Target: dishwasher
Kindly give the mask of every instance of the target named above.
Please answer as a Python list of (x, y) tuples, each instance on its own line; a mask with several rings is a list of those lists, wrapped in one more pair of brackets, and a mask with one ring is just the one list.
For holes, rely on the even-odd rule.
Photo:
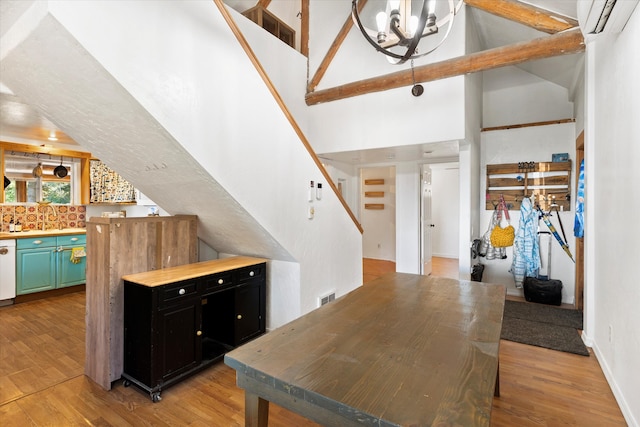
[(16, 241), (12, 239), (10, 240), (0, 240), (0, 305), (7, 300), (15, 299), (16, 293), (16, 278), (15, 274), (16, 264)]

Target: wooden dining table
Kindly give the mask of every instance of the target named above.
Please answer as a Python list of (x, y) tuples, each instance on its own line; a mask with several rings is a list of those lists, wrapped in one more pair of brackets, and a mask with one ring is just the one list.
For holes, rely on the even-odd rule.
[(226, 354), (225, 363), (236, 370), (237, 385), (245, 390), (245, 426), (268, 426), (269, 401), (275, 403), (318, 423), (328, 426), (489, 426), (493, 395), (498, 393), (498, 357), (506, 288), (502, 285), (400, 273), (390, 273), (366, 284), (334, 301)]

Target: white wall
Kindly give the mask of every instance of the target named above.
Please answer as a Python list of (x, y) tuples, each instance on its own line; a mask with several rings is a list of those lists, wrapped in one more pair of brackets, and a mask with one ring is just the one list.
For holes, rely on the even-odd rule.
[[(564, 124), (529, 127), (505, 130), (487, 131), (482, 133), (481, 184), (481, 197), (479, 201), (481, 208), (481, 236), (486, 232), (493, 210), (482, 209), (485, 205), (486, 183), (486, 164), (516, 163), (521, 161), (550, 162), (553, 153), (569, 153), (571, 159), (575, 159), (575, 127), (573, 123)], [(551, 277), (563, 281), (563, 303), (573, 304), (575, 295), (575, 265), (554, 239), (552, 243)], [(492, 260), (480, 259), (486, 266), (482, 281), (507, 284), (507, 294), (522, 296), (522, 289), (516, 289), (513, 275), (508, 271), (513, 260), (512, 248), (507, 248), (507, 260)], [(570, 248), (575, 249), (575, 239), (573, 235), (574, 208), (572, 203), (571, 211), (560, 212)], [(519, 224), (520, 212), (512, 210), (510, 213), (512, 225), (517, 229)], [(574, 183), (576, 165), (573, 164), (570, 183)], [(558, 221), (554, 214), (552, 222), (560, 233)], [(548, 230), (542, 221), (540, 222), (540, 230)], [(572, 187), (572, 201), (576, 189)]]
[[(362, 242), (363, 246), (363, 257), (392, 261), (396, 261), (396, 168), (391, 167), (384, 167), (362, 168), (361, 173), (361, 192), (360, 197), (361, 211), (361, 224), (364, 230)], [(365, 197), (366, 191), (384, 191), (384, 198), (373, 198)], [(366, 179), (384, 179), (384, 185), (365, 185)], [(369, 203), (384, 204), (384, 209), (380, 210), (374, 209), (365, 209), (364, 205)]]
[(435, 226), (432, 230), (432, 254), (437, 257), (458, 258), (459, 254), (459, 219), (460, 213), (459, 208), (460, 204), (459, 171), (459, 167), (458, 163), (441, 163), (439, 164), (430, 164), (432, 175), (432, 222)]
[(640, 7), (636, 7), (624, 30), (617, 36), (599, 35), (594, 42), (587, 44), (585, 139), (585, 222), (585, 312), (586, 316), (585, 329), (586, 340), (591, 343), (628, 424), (636, 427), (640, 425), (640, 317), (640, 287), (638, 281), (639, 244), (640, 240), (638, 184), (640, 180), (640, 79), (640, 57), (637, 53), (640, 46)]
[[(459, 159), (460, 177), (459, 256), (459, 278), (464, 279), (470, 279), (472, 264), (477, 261), (471, 259), (470, 246), (471, 242), (478, 237), (480, 228), (480, 216), (481, 210), (477, 201), (480, 194), (480, 182), (482, 178), (478, 179), (480, 171), (481, 138), (480, 133), (483, 117), (483, 90), (484, 72), (465, 76), (465, 117), (466, 129), (465, 140), (459, 142), (460, 152)], [(466, 20), (466, 53), (476, 52), (481, 49), (477, 29), (471, 20)]]
[(359, 205), (361, 184), (358, 170), (355, 166), (332, 160), (321, 159), (325, 167), (337, 188), (340, 183), (343, 198), (350, 208), (355, 217), (360, 221), (360, 214), (361, 210)]
[(516, 67), (506, 67), (483, 72), (483, 84), (484, 90), (482, 128), (565, 119), (574, 117), (572, 103), (568, 102), (569, 96), (567, 89), (535, 76)]
[(418, 163), (404, 162), (396, 165), (396, 188), (397, 192), (396, 201), (396, 272), (420, 274), (421, 270), (420, 249), (420, 229), (421, 181), (420, 165)]
[[(230, 9), (233, 18), (258, 59), (290, 111), (298, 124), (308, 138), (307, 107), (303, 95), (306, 90), (306, 79), (307, 59), (297, 51), (287, 45), (277, 38), (268, 34), (265, 30), (232, 9)], [(269, 10), (273, 8), (278, 17), (285, 16), (291, 19), (296, 15), (290, 16), (293, 9), (299, 9), (299, 2), (278, 1), (270, 3)], [(299, 30), (295, 34), (299, 39)], [(296, 18), (299, 27), (300, 20)]]
[[(412, 96), (408, 87), (373, 93), (332, 102), (311, 106), (309, 110), (309, 127), (312, 143), (316, 152), (325, 153), (397, 146), (456, 140), (465, 138), (464, 95), (464, 76), (451, 78), (423, 84), (426, 93), (420, 97)], [(372, 77), (410, 69), (410, 62), (400, 65), (392, 65), (369, 45), (355, 27), (349, 33), (327, 70), (317, 89), (319, 90)], [(314, 36), (310, 41), (309, 78), (313, 77), (325, 54), (345, 21), (350, 18), (351, 1), (312, 1), (310, 7), (310, 31)], [(415, 61), (416, 66), (464, 54), (464, 7), (449, 37), (441, 47), (433, 53)], [(322, 27), (321, 31), (315, 27)]]

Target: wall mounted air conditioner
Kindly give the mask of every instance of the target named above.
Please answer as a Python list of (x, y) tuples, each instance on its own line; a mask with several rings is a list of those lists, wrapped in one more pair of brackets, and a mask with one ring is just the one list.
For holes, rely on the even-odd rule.
[(620, 33), (629, 19), (640, 0), (581, 0), (577, 2), (577, 14), (581, 30), (585, 38), (604, 32), (607, 33)]

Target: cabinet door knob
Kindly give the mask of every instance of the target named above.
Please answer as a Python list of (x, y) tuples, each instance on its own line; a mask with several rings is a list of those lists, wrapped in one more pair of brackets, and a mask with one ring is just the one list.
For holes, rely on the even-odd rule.
[(238, 314), (237, 317), (238, 320), (241, 320), (242, 319), (242, 315)]
[(224, 280), (223, 279), (219, 279), (218, 281), (218, 285), (219, 283), (220, 285), (224, 283)]
[(36, 240), (32, 242), (34, 243), (32, 244), (39, 245), (43, 243), (42, 240)]
[(198, 330), (196, 333), (197, 336), (201, 336), (202, 335), (202, 331)]
[(79, 239), (76, 237), (69, 239), (73, 242), (77, 241)]
[(255, 275), (254, 271), (250, 271), (249, 276), (253, 277)]
[(183, 288), (181, 288), (178, 293), (180, 294), (178, 295), (184, 295), (186, 292), (187, 291)]

